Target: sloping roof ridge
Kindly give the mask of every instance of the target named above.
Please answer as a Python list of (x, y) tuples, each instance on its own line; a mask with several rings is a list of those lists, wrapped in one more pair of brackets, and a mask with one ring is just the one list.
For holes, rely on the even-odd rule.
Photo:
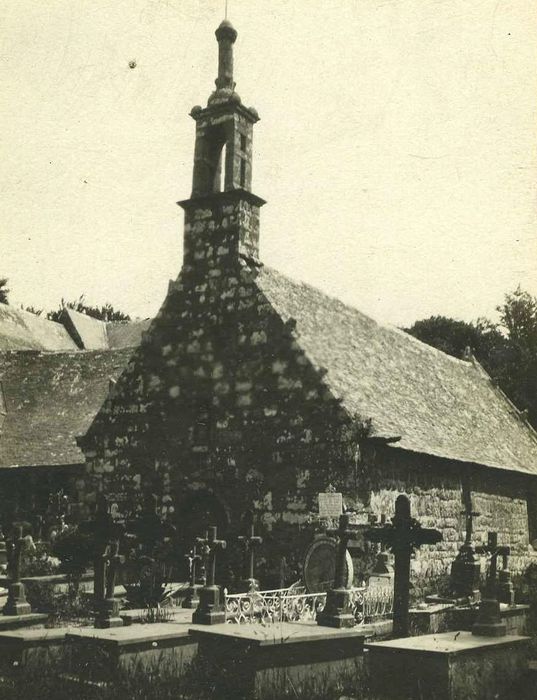
[(336, 296), (332, 296), (319, 288), (302, 280), (297, 280), (269, 266), (263, 265), (267, 272), (272, 273), (284, 278), (293, 284), (313, 291), (338, 304), (347, 310), (360, 315), (378, 326), (390, 332), (395, 333), (419, 346), (432, 354), (436, 354), (448, 359), (450, 361), (467, 368), (472, 368), (472, 363), (464, 359), (455, 357), (416, 338), (402, 329), (394, 325), (379, 321), (360, 310), (355, 306), (343, 301)]
[(527, 428), (528, 428), (532, 438), (537, 444), (537, 431), (528, 419), (523, 417), (524, 410), (522, 412), (494, 380), (475, 356), (472, 355), (472, 362), (483, 377), (484, 380), (488, 382), (495, 393), (508, 404), (511, 409), (512, 414)]

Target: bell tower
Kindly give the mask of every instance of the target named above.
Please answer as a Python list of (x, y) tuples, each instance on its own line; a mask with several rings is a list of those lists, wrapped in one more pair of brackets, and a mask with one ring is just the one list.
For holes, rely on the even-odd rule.
[(218, 43), (218, 76), (215, 81), (216, 89), (210, 96), (206, 107), (196, 106), (189, 112), (196, 124), (193, 176), (191, 198), (178, 203), (185, 210), (185, 226), (183, 271), (206, 274), (213, 268), (220, 268), (237, 261), (239, 256), (259, 260), (259, 209), (266, 202), (252, 193), (252, 148), (253, 126), (259, 119), (256, 109), (245, 107), (235, 89), (233, 74), (233, 49), (238, 33), (228, 20), (224, 20), (215, 32)]

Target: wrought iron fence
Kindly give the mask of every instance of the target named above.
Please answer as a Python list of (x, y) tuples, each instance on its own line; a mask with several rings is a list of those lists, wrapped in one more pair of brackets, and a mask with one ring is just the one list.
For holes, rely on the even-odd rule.
[[(296, 586), (290, 588), (259, 591), (235, 594), (225, 594), (225, 602), (226, 622), (236, 624), (255, 623), (268, 624), (282, 622), (295, 622), (314, 621), (318, 613), (324, 609), (327, 593), (306, 593), (304, 587)], [(351, 589), (352, 610), (358, 625), (389, 617), (393, 609), (393, 593), (388, 589), (370, 589), (363, 587)]]

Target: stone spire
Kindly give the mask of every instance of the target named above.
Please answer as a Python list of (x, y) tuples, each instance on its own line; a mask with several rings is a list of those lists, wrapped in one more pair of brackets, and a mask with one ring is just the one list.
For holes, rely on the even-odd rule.
[(238, 35), (231, 23), (226, 19), (220, 24), (215, 33), (219, 46), (218, 71), (218, 76), (215, 82), (218, 91), (226, 91), (230, 94), (234, 92), (235, 84), (233, 77), (233, 46)]

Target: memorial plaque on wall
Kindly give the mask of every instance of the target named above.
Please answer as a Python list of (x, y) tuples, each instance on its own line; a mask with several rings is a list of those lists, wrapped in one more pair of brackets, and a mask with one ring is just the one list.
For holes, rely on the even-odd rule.
[(343, 501), (341, 493), (333, 492), (318, 493), (319, 516), (322, 518), (338, 518), (343, 512)]

